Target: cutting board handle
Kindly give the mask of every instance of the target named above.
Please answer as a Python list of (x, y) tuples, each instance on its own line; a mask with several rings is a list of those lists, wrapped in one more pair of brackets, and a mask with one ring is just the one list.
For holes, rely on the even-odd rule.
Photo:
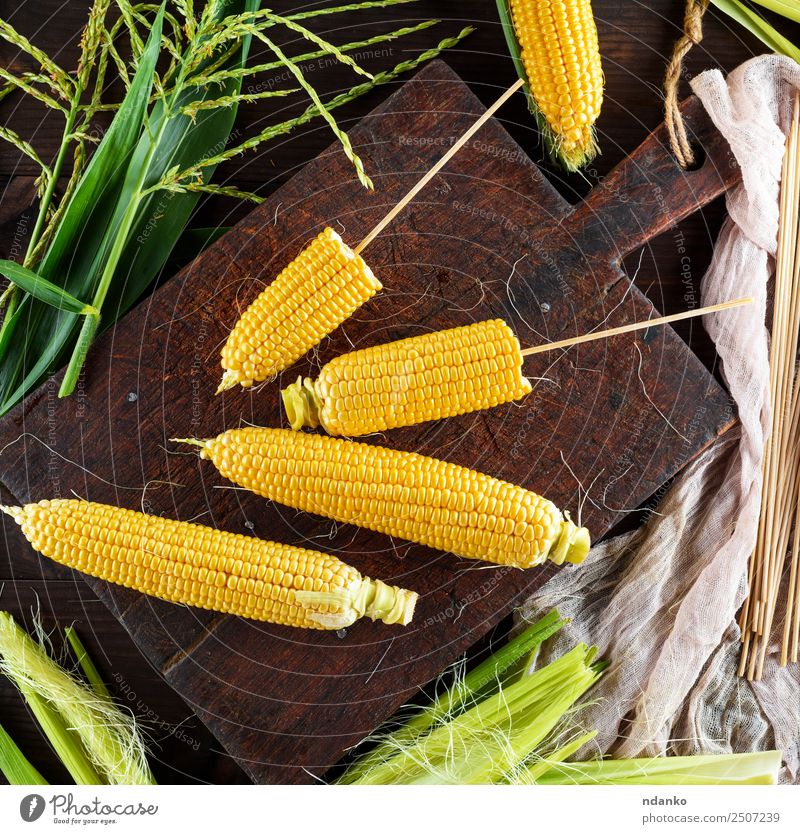
[(605, 251), (611, 260), (618, 263), (623, 257), (675, 225), (687, 216), (710, 202), (740, 180), (740, 171), (727, 142), (715, 128), (699, 100), (692, 95), (680, 105), (689, 135), (697, 151), (698, 163), (692, 170), (681, 169), (671, 151), (666, 130), (663, 124), (648, 136), (642, 144), (597, 184), (585, 201), (578, 205), (564, 224), (574, 244), (595, 256)]

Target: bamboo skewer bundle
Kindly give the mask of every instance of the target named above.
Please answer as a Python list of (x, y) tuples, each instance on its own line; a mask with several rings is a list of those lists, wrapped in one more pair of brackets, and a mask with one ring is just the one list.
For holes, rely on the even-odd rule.
[[(783, 164), (770, 353), (770, 397), (772, 428), (764, 449), (762, 498), (757, 539), (748, 570), (749, 592), (740, 616), (743, 646), (738, 672), (750, 680), (761, 680), (773, 627), (782, 579), (788, 565), (789, 577), (780, 661), (782, 666), (798, 660), (798, 641), (796, 637), (800, 626), (800, 589), (798, 583), (800, 541), (797, 523), (800, 518), (800, 379), (796, 361), (800, 323), (800, 142), (800, 99), (796, 98)], [(795, 530), (790, 557), (786, 557), (793, 525)]]

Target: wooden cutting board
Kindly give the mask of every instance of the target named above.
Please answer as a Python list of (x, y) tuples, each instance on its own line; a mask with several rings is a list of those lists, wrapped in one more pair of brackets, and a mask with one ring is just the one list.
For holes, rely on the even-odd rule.
[[(682, 172), (667, 152), (663, 130), (655, 133), (574, 209), (559, 196), (496, 120), (491, 121), (368, 251), (366, 258), (387, 288), (310, 356), (270, 385), (213, 396), (219, 377), (218, 350), (239, 312), (325, 223), (334, 226), (353, 245), (475, 119), (482, 105), (445, 65), (435, 61), (360, 123), (349, 135), (377, 185), (374, 194), (360, 188), (337, 145), (319, 156), (208, 251), (145, 301), (95, 345), (82, 386), (69, 400), (57, 400), (58, 380), (49, 381), (0, 425), (0, 476), (20, 502), (76, 494), (87, 498), (335, 552), (367, 574), (415, 589), (422, 595), (413, 624), (405, 629), (362, 621), (344, 633), (295, 631), (171, 605), (90, 579), (92, 587), (119, 617), (143, 652), (258, 782), (303, 782), (324, 771), (408, 697), (475, 642), (550, 574), (549, 568), (524, 572), (471, 562), (273, 505), (227, 485), (211, 467), (167, 441), (172, 436), (209, 436), (244, 422), (280, 426), (279, 386), (353, 346), (358, 347), (495, 316), (506, 318), (526, 346), (644, 317), (656, 312), (620, 269), (620, 259), (719, 194), (739, 176), (725, 144), (693, 99), (683, 108), (706, 158), (699, 170)], [(578, 481), (592, 488), (581, 517), (598, 539), (628, 510), (646, 500), (733, 420), (728, 397), (671, 329), (659, 328), (526, 361), (526, 374), (543, 379), (525, 402), (387, 434), (385, 443), (465, 464), (542, 492), (575, 515), (579, 510)]]

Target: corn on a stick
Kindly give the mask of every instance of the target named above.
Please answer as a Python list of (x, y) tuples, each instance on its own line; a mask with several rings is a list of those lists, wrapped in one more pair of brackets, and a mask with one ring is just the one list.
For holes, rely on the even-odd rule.
[(283, 404), (292, 429), (321, 426), (331, 435), (357, 436), (467, 413), (519, 399), (531, 392), (531, 385), (521, 372), (524, 356), (560, 349), (727, 309), (750, 302), (752, 298), (744, 298), (653, 319), (649, 319), (521, 350), (518, 340), (505, 322), (497, 319), (409, 338), (344, 354), (324, 365), (316, 380), (302, 377), (282, 391)]
[(464, 467), (416, 454), (362, 443), (282, 429), (248, 428), (227, 431), (210, 440), (183, 440), (201, 447), (200, 457), (211, 461), (225, 478), (253, 492), (285, 505), (459, 555), (526, 569), (549, 560), (557, 564), (583, 562), (591, 543), (587, 529), (578, 527), (551, 502), (530, 491)]
[(106, 698), (99, 698), (82, 681), (63, 669), (46, 652), (44, 646), (29, 636), (7, 612), (0, 612), (0, 670), (11, 679), (23, 694), (65, 766), (78, 784), (155, 784), (147, 760), (144, 745), (137, 731), (133, 716), (125, 713)]
[(29, 542), (40, 553), (81, 572), (170, 601), (279, 624), (316, 629), (340, 629), (365, 616), (391, 624), (407, 624), (412, 618), (418, 594), (369, 579), (331, 555), (132, 511), (73, 499), (62, 499), (1, 509), (16, 520)]
[(359, 255), (443, 167), (522, 84), (519, 80), (501, 95), (470, 127), (383, 218), (354, 249), (350, 249), (336, 232), (328, 227), (255, 299), (236, 323), (222, 350), (223, 377), (217, 393), (239, 385), (247, 387), (270, 378), (292, 364), (337, 327), (383, 287)]
[(353, 252), (331, 228), (325, 228), (299, 256), (287, 266), (247, 309), (235, 325), (222, 350), (222, 364), (224, 375), (217, 393), (239, 384), (246, 387), (271, 377), (292, 364), (337, 327), (380, 289), (381, 285), (361, 257)]

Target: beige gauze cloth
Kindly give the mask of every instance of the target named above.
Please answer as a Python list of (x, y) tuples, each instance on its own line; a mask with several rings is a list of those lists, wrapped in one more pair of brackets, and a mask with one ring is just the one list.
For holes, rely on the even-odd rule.
[(745, 596), (748, 560), (756, 539), (761, 490), (764, 441), (769, 428), (768, 333), (765, 326), (767, 284), (774, 270), (782, 157), (796, 88), (800, 88), (800, 66), (780, 56), (762, 56), (746, 62), (724, 79), (719, 71), (708, 71), (693, 79), (692, 87), (732, 149), (742, 173), (742, 183), (727, 195), (728, 214), (701, 288), (703, 305), (751, 294), (756, 302), (703, 320), (717, 349), (726, 383), (738, 408), (739, 424), (686, 467), (674, 481), (664, 499), (639, 530), (598, 544), (580, 568), (560, 571), (522, 606), (521, 615), (530, 620), (556, 606), (572, 623), (545, 646), (539, 662), (546, 662), (581, 640), (597, 646), (610, 665), (593, 694), (597, 700), (581, 716), (586, 725), (599, 731), (593, 750), (585, 750), (586, 757), (600, 753), (621, 757), (755, 751), (778, 747), (784, 754), (781, 782), (800, 782), (800, 672), (797, 665), (781, 668), (777, 661), (784, 614), (782, 602), (778, 610), (762, 682), (749, 683), (736, 676), (741, 636), (735, 616)]

